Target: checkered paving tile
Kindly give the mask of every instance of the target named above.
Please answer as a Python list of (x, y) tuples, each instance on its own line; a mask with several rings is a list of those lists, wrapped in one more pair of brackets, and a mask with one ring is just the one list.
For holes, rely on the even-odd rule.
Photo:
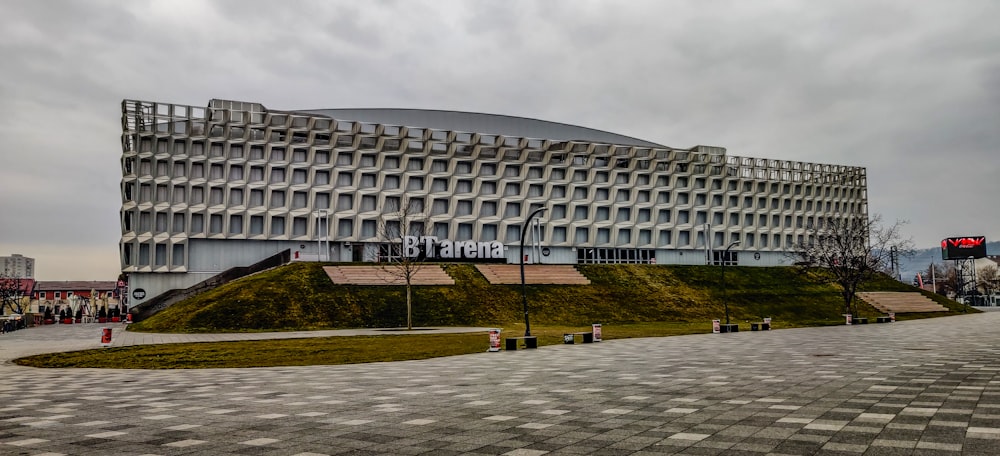
[[(169, 371), (32, 369), (0, 363), (0, 454), (266, 454), (307, 456), (341, 454), (683, 454), (866, 455), (939, 454), (994, 455), (1000, 447), (1000, 346), (1000, 312), (897, 323), (609, 341), (583, 346), (553, 346), (514, 352), (486, 353), (429, 360), (359, 365)], [(70, 328), (41, 328), (13, 333), (57, 348), (81, 346)]]

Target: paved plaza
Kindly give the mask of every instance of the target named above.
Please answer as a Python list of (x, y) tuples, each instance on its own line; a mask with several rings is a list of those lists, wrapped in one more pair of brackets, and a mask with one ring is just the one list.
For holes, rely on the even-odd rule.
[[(901, 455), (1000, 455), (1000, 312), (908, 322), (608, 341), (596, 344), (548, 346), (535, 350), (476, 354), (428, 360), (339, 366), (155, 371), (27, 368), (5, 363), (0, 366), (0, 454), (51, 455), (165, 455), (502, 454), (527, 456), (548, 454)], [(29, 337), (53, 350), (98, 346), (98, 325), (31, 329), (0, 336), (0, 359), (28, 351), (23, 341)], [(614, 334), (614, 325), (604, 325), (604, 335)]]

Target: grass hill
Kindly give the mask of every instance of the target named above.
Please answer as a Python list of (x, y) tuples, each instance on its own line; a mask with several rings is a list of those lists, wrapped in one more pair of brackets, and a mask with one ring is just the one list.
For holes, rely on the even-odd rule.
[[(806, 271), (789, 267), (727, 267), (725, 291), (720, 286), (720, 267), (702, 266), (622, 265), (581, 265), (577, 268), (592, 281), (592, 285), (528, 285), (527, 292), (532, 325), (578, 325), (667, 321), (709, 323), (711, 319), (724, 319), (724, 302), (728, 301), (732, 321), (757, 321), (767, 315), (785, 327), (842, 324), (842, 304), (837, 287), (826, 282), (821, 271)], [(238, 280), (173, 305), (148, 319), (131, 325), (131, 330), (159, 332), (208, 332), (294, 330), (370, 327), (397, 327), (405, 325), (405, 286), (337, 286), (328, 279), (319, 263), (293, 263)], [(414, 286), (413, 319), (414, 326), (494, 326), (523, 322), (520, 285), (491, 285), (471, 264), (448, 264), (443, 267), (457, 281), (455, 286)], [(863, 291), (920, 291), (913, 287), (885, 277), (868, 285)], [(935, 295), (924, 293), (959, 314), (962, 305)], [(881, 314), (863, 303), (858, 306), (861, 316), (873, 317)]]

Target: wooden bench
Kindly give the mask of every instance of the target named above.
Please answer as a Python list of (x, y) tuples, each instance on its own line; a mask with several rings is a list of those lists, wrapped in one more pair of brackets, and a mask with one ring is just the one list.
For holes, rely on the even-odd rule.
[(852, 319), (852, 323), (855, 324), (868, 324), (868, 319), (865, 317), (858, 317)]
[(885, 316), (880, 316), (876, 318), (876, 323), (891, 323), (892, 321), (891, 317)]
[(765, 331), (769, 331), (770, 329), (770, 323), (768, 322), (751, 322), (751, 331), (759, 331), (757, 330)]
[(537, 348), (537, 338), (534, 336), (518, 336), (516, 337), (505, 337), (505, 350), (511, 351), (513, 350), (517, 350), (520, 341), (523, 341), (525, 349), (533, 349)]
[(564, 333), (564, 344), (575, 344), (576, 336), (581, 336), (582, 343), (594, 343), (593, 335), (593, 331), (584, 331), (582, 332)]

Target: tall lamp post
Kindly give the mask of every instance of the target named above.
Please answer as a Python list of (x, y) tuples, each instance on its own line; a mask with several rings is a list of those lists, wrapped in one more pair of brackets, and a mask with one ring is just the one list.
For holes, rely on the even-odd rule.
[[(317, 210), (315, 212), (317, 219), (317, 261), (324, 261), (324, 257), (329, 261), (329, 218), (327, 210)], [(326, 243), (326, 253), (324, 254), (324, 240)]]
[(729, 310), (728, 305), (727, 292), (725, 280), (725, 267), (729, 257), (730, 249), (740, 244), (740, 241), (734, 241), (726, 247), (722, 260), (721, 281), (726, 321), (727, 329), (730, 324)]
[(546, 207), (541, 207), (530, 213), (530, 214), (522, 225), (520, 241), (520, 267), (521, 285), (522, 303), (526, 328), (525, 331), (525, 337), (531, 337), (530, 328), (528, 307), (526, 295), (525, 272), (525, 256), (524, 252), (526, 233), (532, 219), (546, 210)]

